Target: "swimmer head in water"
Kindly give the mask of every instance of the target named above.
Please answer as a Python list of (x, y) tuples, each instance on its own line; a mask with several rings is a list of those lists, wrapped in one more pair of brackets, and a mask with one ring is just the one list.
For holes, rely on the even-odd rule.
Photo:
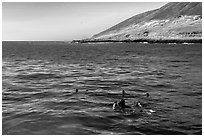
[(146, 97), (149, 97), (149, 93), (146, 93)]
[(123, 109), (124, 109), (126, 105), (125, 104), (125, 100), (123, 99), (121, 99), (119, 103), (118, 103), (122, 110)]

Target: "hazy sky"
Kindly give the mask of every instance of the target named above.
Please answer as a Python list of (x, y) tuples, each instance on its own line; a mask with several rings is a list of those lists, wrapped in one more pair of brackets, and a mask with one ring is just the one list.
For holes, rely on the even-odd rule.
[(3, 40), (66, 40), (81, 39), (90, 37), (93, 35), (111, 27), (122, 21), (142, 12), (158, 8), (162, 6), (167, 3), (157, 2), (146, 3), (148, 2), (140, 3), (142, 2), (127, 3), (123, 2), (119, 3), (114, 2), (112, 3), (98, 3), (100, 2), (93, 3), (89, 2), (81, 3), (78, 2), (74, 3), (69, 2), (63, 3), (54, 2), (50, 3), (46, 2), (45, 3), (39, 2), (27, 2), (20, 2), (16, 3), (12, 2), (3, 2), (2, 7), (2, 20)]

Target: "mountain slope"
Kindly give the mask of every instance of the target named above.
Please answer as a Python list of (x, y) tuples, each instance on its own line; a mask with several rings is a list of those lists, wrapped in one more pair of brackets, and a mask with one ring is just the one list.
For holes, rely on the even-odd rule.
[(168, 3), (160, 8), (136, 15), (100, 33), (93, 36), (90, 40), (125, 40), (130, 39), (128, 40), (143, 39), (197, 39), (201, 39), (202, 35), (202, 3), (200, 2), (175, 2), (171, 3)]

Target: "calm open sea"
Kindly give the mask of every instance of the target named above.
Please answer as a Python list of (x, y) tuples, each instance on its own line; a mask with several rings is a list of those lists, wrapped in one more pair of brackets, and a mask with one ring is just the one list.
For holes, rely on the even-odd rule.
[[(2, 47), (2, 85), (3, 89), (2, 98), (2, 132), (4, 135), (9, 134), (76, 134), (165, 134), (202, 134), (202, 44), (149, 44), (135, 43), (89, 44), (72, 44), (61, 42), (3, 42)], [(146, 111), (134, 113), (130, 111), (120, 112), (116, 112), (112, 110), (112, 106), (113, 102), (121, 99), (121, 93), (122, 89), (126, 91), (125, 99), (127, 104), (130, 105), (139, 100), (144, 107)], [(149, 91), (150, 97), (144, 96)], [(75, 93), (75, 89), (79, 89), (79, 93)]]

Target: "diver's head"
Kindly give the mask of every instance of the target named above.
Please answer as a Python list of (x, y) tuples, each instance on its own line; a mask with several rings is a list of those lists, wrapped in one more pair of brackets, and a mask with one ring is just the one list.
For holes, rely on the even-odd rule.
[(125, 100), (122, 98), (119, 103), (118, 103), (121, 108), (125, 108)]

